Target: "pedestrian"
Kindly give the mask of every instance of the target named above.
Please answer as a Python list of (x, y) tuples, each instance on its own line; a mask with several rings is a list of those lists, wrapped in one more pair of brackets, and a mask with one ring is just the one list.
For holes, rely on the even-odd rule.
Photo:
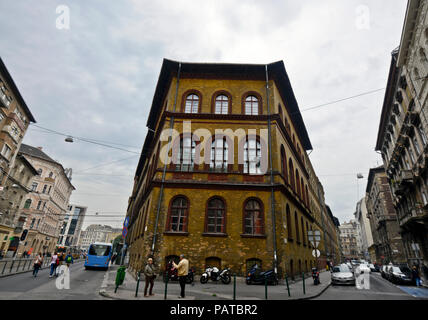
[(111, 259), (111, 263), (113, 264), (116, 259), (117, 255), (117, 254), (118, 253), (114, 252)]
[(412, 278), (415, 280), (416, 284), (417, 287), (421, 286), (421, 280), (419, 272), (417, 267), (414, 264), (412, 271)]
[(189, 262), (182, 253), (180, 256), (180, 261), (178, 265), (173, 261), (173, 265), (177, 270), (181, 289), (181, 293), (179, 297), (177, 298), (185, 298), (185, 286), (188, 273), (189, 269)]
[(43, 257), (41, 253), (39, 253), (34, 261), (33, 270), (33, 276), (36, 277), (37, 277), (37, 274), (42, 265), (43, 261)]
[[(149, 258), (146, 267), (144, 268), (145, 282), (144, 297), (152, 296), (154, 295), (152, 292), (154, 284), (154, 281), (156, 277), (155, 273), (155, 269), (153, 263), (153, 259), (151, 258)], [(147, 295), (147, 290), (150, 284), (149, 295)]]
[(73, 258), (70, 251), (69, 253), (68, 251), (68, 255), (64, 258), (66, 259), (64, 259), (67, 265), (67, 267), (69, 267), (71, 262), (72, 265), (74, 262)]
[(58, 252), (54, 252), (54, 253), (51, 258), (50, 269), (50, 273), (49, 278), (56, 274), (56, 269), (58, 265), (59, 259), (57, 253)]

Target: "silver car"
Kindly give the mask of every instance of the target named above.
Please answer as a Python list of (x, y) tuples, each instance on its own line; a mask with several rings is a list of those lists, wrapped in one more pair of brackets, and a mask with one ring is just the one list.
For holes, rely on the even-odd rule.
[(333, 267), (331, 277), (332, 284), (350, 284), (355, 285), (355, 276), (346, 264), (341, 264), (341, 265)]

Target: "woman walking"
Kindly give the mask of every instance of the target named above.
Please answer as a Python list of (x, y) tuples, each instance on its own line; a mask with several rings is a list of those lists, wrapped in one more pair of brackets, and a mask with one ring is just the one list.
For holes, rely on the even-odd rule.
[(34, 261), (33, 270), (33, 276), (36, 277), (37, 277), (37, 274), (42, 265), (43, 261), (43, 257), (41, 253), (39, 253)]
[(154, 284), (154, 280), (156, 276), (153, 264), (153, 259), (149, 257), (148, 262), (144, 270), (145, 280), (145, 282), (144, 297), (148, 297), (147, 292), (149, 285), (150, 283), (149, 295), (151, 296), (155, 295), (152, 292), (152, 291)]
[(59, 259), (57, 253), (58, 252), (54, 252), (54, 253), (51, 258), (50, 269), (50, 273), (49, 278), (52, 278), (53, 275), (55, 275), (57, 267), (59, 262)]

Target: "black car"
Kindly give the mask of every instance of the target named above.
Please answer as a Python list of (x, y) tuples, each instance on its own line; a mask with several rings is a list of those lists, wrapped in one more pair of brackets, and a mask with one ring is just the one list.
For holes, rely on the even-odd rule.
[(398, 284), (409, 284), (409, 285), (413, 283), (413, 280), (411, 276), (411, 272), (408, 267), (402, 266), (403, 267), (395, 266), (392, 266), (388, 267), (388, 272), (387, 279), (393, 283)]

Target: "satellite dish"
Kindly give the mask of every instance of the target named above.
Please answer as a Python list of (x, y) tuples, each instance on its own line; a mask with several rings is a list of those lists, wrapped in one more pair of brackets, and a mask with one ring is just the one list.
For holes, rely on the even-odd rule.
[(68, 136), (65, 140), (66, 142), (73, 143), (74, 141), (72, 136)]
[(362, 179), (365, 177), (360, 173), (357, 174), (357, 179)]

